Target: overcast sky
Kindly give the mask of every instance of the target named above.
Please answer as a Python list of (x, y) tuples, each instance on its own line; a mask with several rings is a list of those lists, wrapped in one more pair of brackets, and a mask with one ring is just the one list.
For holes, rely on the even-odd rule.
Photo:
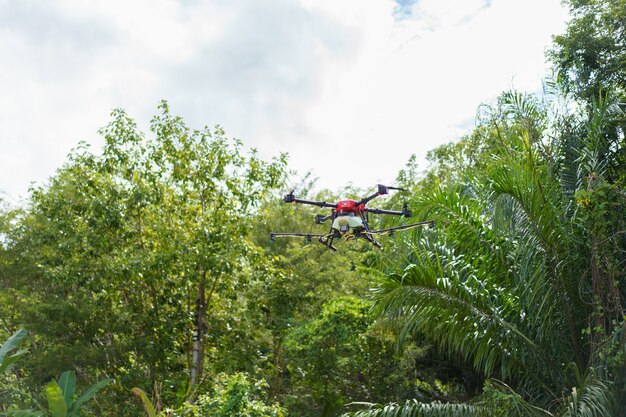
[(302, 173), (313, 171), (321, 187), (338, 189), (349, 183), (364, 188), (379, 182), (391, 183), (413, 153), (420, 159), (434, 146), (457, 138), (472, 128), (478, 104), (491, 101), (510, 86), (525, 91), (539, 91), (548, 71), (544, 53), (554, 34), (563, 32), (566, 12), (557, 0), (98, 0), (0, 0), (0, 187), (6, 201), (18, 202), (32, 182), (44, 183), (65, 160), (68, 153), (83, 139), (99, 149), (98, 129), (107, 124), (112, 108), (123, 107), (145, 130), (161, 98), (169, 101), (172, 112), (183, 117), (192, 128), (219, 125), (267, 158), (280, 152), (290, 153), (290, 167)]

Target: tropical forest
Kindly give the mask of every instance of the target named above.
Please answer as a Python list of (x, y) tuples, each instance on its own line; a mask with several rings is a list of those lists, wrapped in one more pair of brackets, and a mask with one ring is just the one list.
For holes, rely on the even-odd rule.
[(334, 239), (335, 252), (314, 239), (270, 237), (275, 232), (321, 233), (315, 216), (331, 212), (304, 204), (284, 204), (285, 194), (311, 201), (357, 200), (376, 191), (343, 184), (338, 173), (336, 189), (319, 189), (314, 175), (294, 174), (287, 153), (267, 159), (227, 133), (228, 127), (190, 127), (165, 100), (157, 104), (147, 132), (124, 108), (112, 111), (108, 124), (98, 131), (102, 146), (78, 145), (45, 184), (33, 184), (23, 205), (0, 202), (0, 416), (318, 417), (459, 416), (626, 417), (626, 2), (622, 0), (565, 0), (570, 17), (563, 33), (554, 35), (545, 60), (550, 73), (542, 93), (507, 90), (491, 103), (476, 103), (476, 120), (470, 132), (428, 152), (424, 167), (415, 155), (401, 155), (393, 191), (369, 204), (387, 211), (410, 207), (409, 217), (372, 215), (372, 231), (433, 220), (435, 227), (419, 227), (375, 237), (384, 250), (363, 239)]

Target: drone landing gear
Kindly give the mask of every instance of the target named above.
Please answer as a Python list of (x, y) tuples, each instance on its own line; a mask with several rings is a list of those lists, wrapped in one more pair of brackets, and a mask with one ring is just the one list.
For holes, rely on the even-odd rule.
[[(361, 212), (360, 215), (361, 218), (364, 226), (364, 230), (360, 231), (357, 235), (356, 233), (355, 236), (364, 238), (371, 243), (376, 247), (382, 250), (383, 250), (383, 248), (368, 232), (370, 231), (368, 221), (368, 216), (365, 215), (365, 213)], [(380, 185), (379, 187), (379, 193), (381, 190)], [(360, 232), (365, 232), (363, 233)]]
[(332, 245), (332, 244), (334, 237), (333, 235), (330, 235), (326, 237), (321, 237), (318, 239), (320, 243), (321, 243), (326, 246), (330, 249), (334, 251), (337, 251), (337, 248)]
[(363, 234), (360, 236), (366, 239), (366, 240), (370, 242), (376, 247), (382, 250), (383, 250), (383, 247), (374, 239), (368, 234)]

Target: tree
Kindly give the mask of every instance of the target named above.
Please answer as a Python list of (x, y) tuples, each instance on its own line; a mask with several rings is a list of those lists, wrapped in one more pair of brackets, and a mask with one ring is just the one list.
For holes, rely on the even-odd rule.
[(626, 83), (626, 69), (624, 65), (626, 57), (626, 4), (623, 0), (569, 0), (565, 3), (569, 6), (571, 18), (565, 33), (554, 37), (554, 46), (549, 54), (559, 78), (574, 91), (577, 96), (589, 102), (596, 100), (601, 90), (607, 91), (612, 88), (623, 88)]
[(152, 138), (148, 138), (138, 131), (136, 123), (121, 110), (113, 111), (113, 121), (101, 131), (105, 143), (100, 155), (92, 154), (86, 146), (78, 147), (47, 185), (32, 190), (29, 207), (8, 236), (8, 249), (27, 275), (6, 277), (11, 287), (27, 289), (32, 295), (21, 308), (23, 321), (34, 334), (37, 363), (31, 369), (37, 383), (73, 366), (116, 377), (116, 382), (126, 387), (165, 381), (164, 399), (171, 404), (181, 400), (177, 388), (199, 384), (205, 367), (206, 337), (212, 329), (211, 317), (227, 314), (228, 301), (246, 281), (258, 252), (246, 237), (250, 227), (249, 214), (264, 194), (280, 183), (285, 165), (284, 154), (269, 163), (259, 159), (254, 150), (244, 155), (241, 142), (227, 139), (222, 128), (190, 130), (180, 118), (171, 115), (164, 101), (151, 123)]

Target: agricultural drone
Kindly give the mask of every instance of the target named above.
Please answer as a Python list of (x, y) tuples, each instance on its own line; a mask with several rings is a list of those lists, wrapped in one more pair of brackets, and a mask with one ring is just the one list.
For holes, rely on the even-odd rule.
[(270, 232), (270, 241), (274, 241), (278, 237), (304, 237), (308, 243), (314, 238), (335, 252), (337, 248), (332, 244), (335, 239), (343, 238), (347, 240), (363, 238), (382, 250), (382, 246), (374, 239), (375, 235), (391, 235), (395, 232), (408, 230), (420, 226), (434, 227), (434, 221), (430, 220), (377, 230), (371, 230), (368, 222), (369, 214), (380, 214), (411, 217), (412, 213), (408, 208), (408, 204), (405, 202), (401, 211), (365, 207), (369, 202), (377, 197), (388, 194), (390, 190), (406, 191), (400, 188), (387, 186), (378, 184), (376, 193), (359, 200), (341, 200), (336, 203), (330, 203), (322, 201), (313, 201), (296, 198), (292, 191), (284, 196), (283, 202), (293, 204), (302, 204), (332, 209), (329, 215), (316, 214), (315, 224), (322, 224), (330, 220), (331, 226), (329, 232), (325, 234), (303, 233), (284, 233)]

